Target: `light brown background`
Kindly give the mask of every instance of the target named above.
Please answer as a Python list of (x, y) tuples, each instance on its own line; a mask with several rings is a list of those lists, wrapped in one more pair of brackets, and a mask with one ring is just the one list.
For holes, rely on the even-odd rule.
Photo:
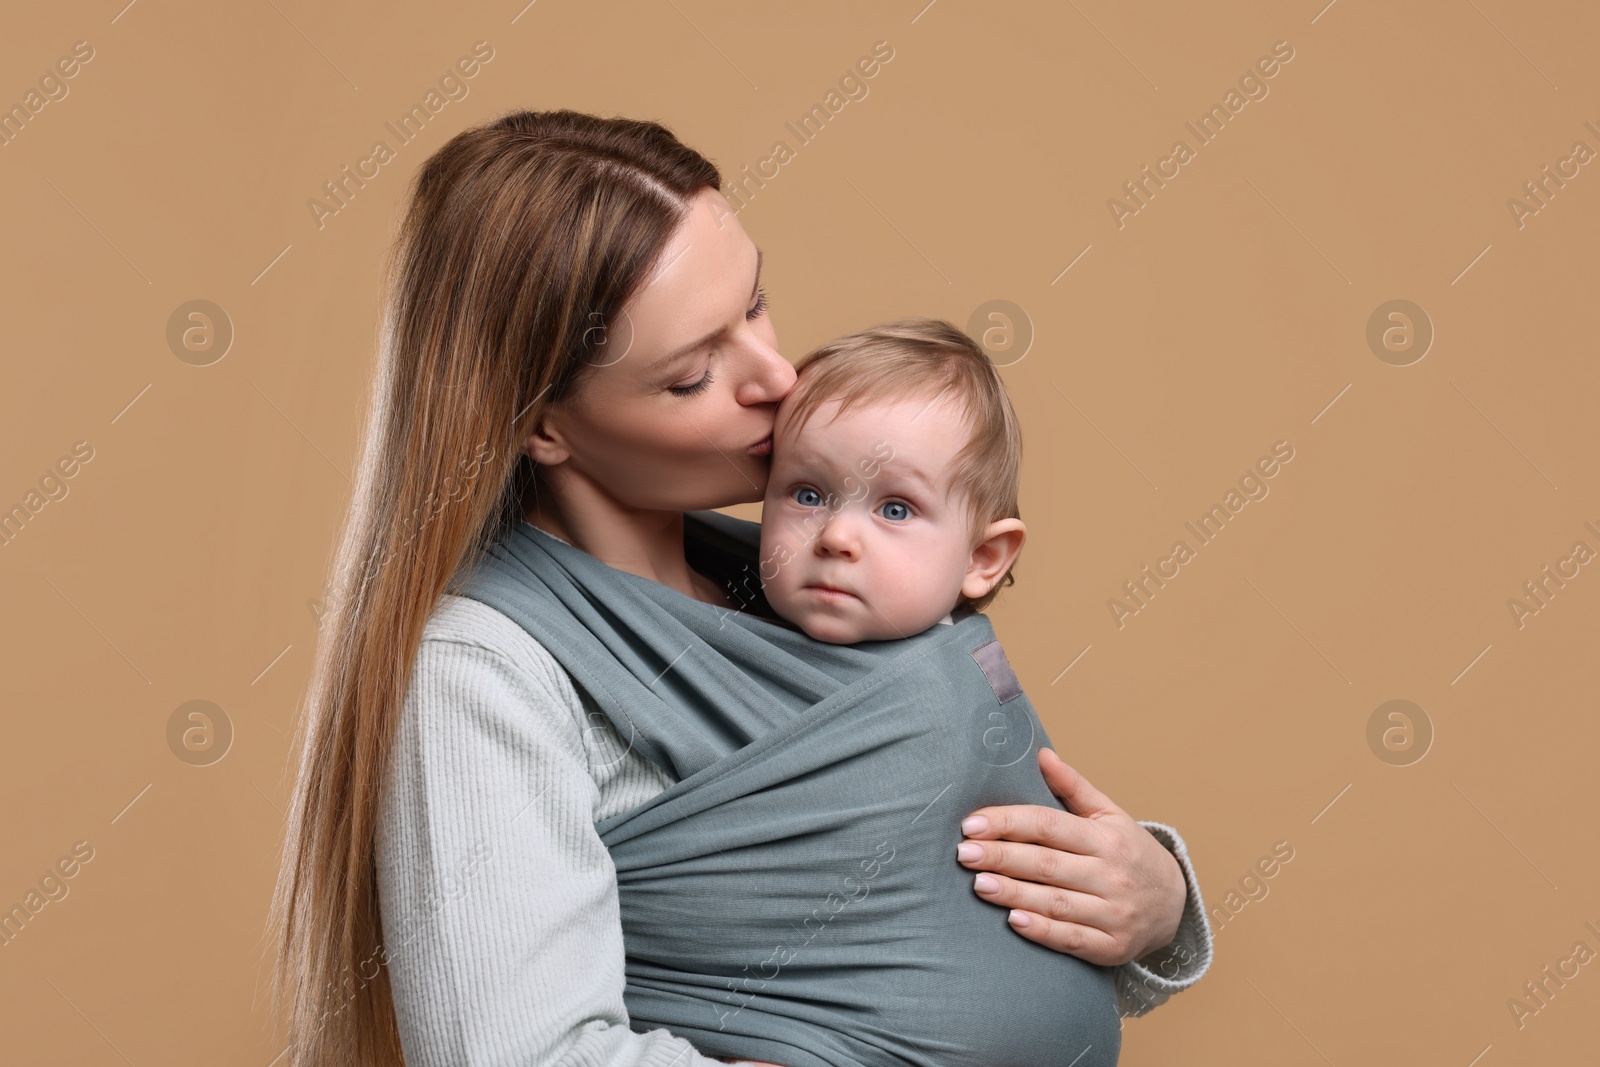
[[(1296, 855), (1218, 934), (1216, 966), (1197, 987), (1125, 1028), (1124, 1063), (1541, 1064), (1594, 1062), (1600, 964), (1590, 964), (1519, 1030), (1506, 1003), (1600, 924), (1594, 692), (1600, 565), (1590, 564), (1519, 630), (1506, 601), (1600, 525), (1594, 324), (1600, 164), (1590, 164), (1520, 229), (1505, 202), (1600, 123), (1593, 5), (1499, 1), (1184, 4), (810, 4), (792, 9), (690, 0), (633, 4), (172, 4), (111, 2), (12, 10), (0, 53), (0, 104), (10, 105), (81, 38), (96, 55), (0, 156), (6, 228), (0, 295), (7, 344), (0, 416), (0, 506), (10, 508), (80, 439), (96, 454), (0, 555), (6, 699), (0, 904), (17, 903), (81, 839), (95, 857), (0, 955), (0, 1056), (6, 1063), (263, 1064), (281, 1052), (265, 1027), (261, 934), (288, 794), (288, 738), (305, 686), (324, 571), (347, 500), (375, 347), (379, 268), (409, 174), (452, 133), (514, 107), (563, 107), (663, 120), (732, 176), (788, 140), (796, 155), (739, 215), (761, 248), (780, 341), (792, 360), (824, 338), (907, 313), (966, 321), (988, 299), (1014, 301), (1037, 332), (1030, 351), (1004, 371), (1027, 432), (1024, 561), (991, 614), (1060, 751), (1125, 808), (1183, 831), (1213, 908), (1279, 840)], [(1105, 604), (1280, 439), (1296, 449), (1270, 489), (1120, 630)], [(1296, 50), (1269, 87), (1120, 231), (1105, 202), (1174, 141), (1280, 39)], [(320, 231), (306, 203), (374, 141), (480, 39), (495, 58)], [(1407, 368), (1380, 362), (1364, 339), (1373, 309), (1397, 297), (1417, 302), (1437, 330), (1430, 352)], [(203, 368), (178, 360), (164, 338), (169, 314), (193, 298), (217, 302), (237, 331), (226, 358)], [(222, 706), (236, 733), (220, 763), (190, 767), (168, 750), (167, 719), (193, 698)], [(1367, 746), (1368, 716), (1391, 698), (1417, 702), (1436, 734), (1421, 762), (1389, 766)], [(785, 130), (881, 39), (896, 55), (809, 145)]]

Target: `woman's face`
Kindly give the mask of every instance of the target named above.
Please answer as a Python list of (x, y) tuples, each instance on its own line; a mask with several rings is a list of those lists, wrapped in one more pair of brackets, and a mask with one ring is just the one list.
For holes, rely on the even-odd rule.
[(561, 468), (552, 486), (577, 478), (624, 508), (680, 511), (715, 508), (763, 499), (769, 474), (775, 407), (796, 381), (793, 367), (777, 351), (774, 328), (759, 288), (760, 255), (717, 189), (705, 188), (695, 197), (689, 214), (668, 243), (651, 277), (607, 330), (592, 372), (573, 395), (547, 411), (526, 448), (542, 466)]

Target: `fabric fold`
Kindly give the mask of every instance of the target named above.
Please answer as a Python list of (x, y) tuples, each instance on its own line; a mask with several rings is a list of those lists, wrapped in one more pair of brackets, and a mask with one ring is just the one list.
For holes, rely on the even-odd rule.
[[(796, 1067), (1115, 1064), (1121, 1045), (1112, 971), (1027, 941), (1008, 927), (1005, 909), (981, 901), (955, 855), (961, 817), (984, 804), (1060, 805), (1038, 772), (1036, 750), (1051, 743), (984, 615), (970, 614), (902, 640), (832, 646), (759, 612), (720, 608), (610, 566), (525, 522), (503, 534), (456, 591), (503, 612), (547, 648), (633, 748), (676, 780), (651, 801), (596, 824), (616, 867), (626, 954), (626, 1003), (635, 1031), (666, 1027), (711, 1055), (760, 1059)], [(714, 512), (685, 515), (685, 550), (696, 570), (755, 589), (760, 526)]]

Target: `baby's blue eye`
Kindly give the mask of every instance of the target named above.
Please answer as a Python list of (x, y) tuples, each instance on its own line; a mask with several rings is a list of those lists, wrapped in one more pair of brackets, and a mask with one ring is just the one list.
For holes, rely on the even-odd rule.
[(818, 491), (810, 487), (799, 487), (791, 494), (798, 504), (808, 507), (819, 507), (823, 502), (821, 495)]
[[(884, 513), (884, 517), (896, 521), (903, 521), (911, 516), (909, 506), (902, 502), (896, 501), (888, 501), (879, 509)], [(891, 509), (898, 509), (891, 512)]]

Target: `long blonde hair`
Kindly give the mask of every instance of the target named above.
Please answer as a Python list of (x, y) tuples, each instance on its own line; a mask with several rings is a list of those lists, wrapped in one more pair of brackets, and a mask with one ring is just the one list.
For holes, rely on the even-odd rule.
[(272, 981), (274, 1015), (288, 1031), (287, 1067), (345, 1067), (404, 1063), (382, 940), (375, 856), (376, 822), (391, 742), (425, 624), (451, 579), (509, 525), (518, 521), (537, 474), (520, 447), (546, 407), (567, 397), (603, 359), (606, 327), (643, 282), (699, 190), (721, 186), (718, 169), (658, 123), (560, 111), (514, 111), (452, 137), (418, 171), (387, 268), (380, 351), (354, 493), (332, 564), (329, 598), (297, 739), (301, 755), (269, 923), (269, 940), (277, 955)]

